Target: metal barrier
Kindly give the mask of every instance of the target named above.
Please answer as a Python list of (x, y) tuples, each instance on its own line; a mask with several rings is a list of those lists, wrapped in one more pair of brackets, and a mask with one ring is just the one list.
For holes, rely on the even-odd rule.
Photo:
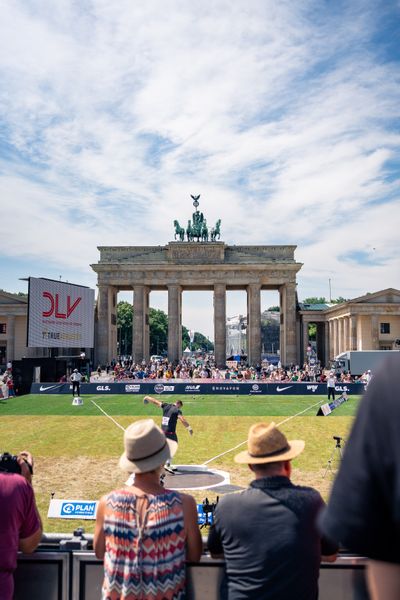
[[(74, 550), (69, 552), (44, 549), (40, 549), (32, 555), (19, 554), (18, 565), (15, 577), (15, 600), (98, 600), (101, 596), (101, 587), (103, 576), (103, 563), (95, 557), (93, 551)], [(319, 600), (368, 600), (369, 596), (366, 588), (365, 573), (366, 558), (343, 554), (339, 556), (335, 563), (322, 563), (320, 571)], [(187, 581), (187, 600), (221, 600), (224, 596), (222, 591), (224, 582), (224, 560), (216, 560), (204, 555), (199, 563), (188, 564)]]

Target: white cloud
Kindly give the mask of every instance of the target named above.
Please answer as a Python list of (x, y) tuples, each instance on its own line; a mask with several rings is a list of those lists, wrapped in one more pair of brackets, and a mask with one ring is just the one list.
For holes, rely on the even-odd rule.
[[(398, 7), (382, 9), (370, 3), (355, 2), (338, 10), (328, 3), (303, 2), (183, 1), (134, 3), (121, 0), (117, 8), (107, 1), (73, 3), (68, 0), (53, 3), (33, 0), (29, 2), (3, 2), (0, 29), (0, 192), (12, 210), (2, 210), (1, 226), (14, 235), (0, 237), (0, 254), (4, 259), (29, 257), (46, 267), (46, 260), (94, 281), (87, 265), (98, 260), (97, 245), (159, 245), (172, 239), (174, 217), (184, 225), (193, 212), (189, 193), (201, 193), (201, 208), (211, 225), (221, 216), (223, 238), (227, 243), (298, 244), (297, 259), (305, 263), (299, 277), (299, 295), (327, 295), (327, 278), (335, 281), (334, 295), (350, 296), (397, 284), (399, 272), (396, 261), (399, 203), (394, 174), (389, 178), (387, 166), (399, 162), (399, 72), (395, 54), (390, 57), (390, 36), (385, 37), (385, 26), (399, 17)], [(371, 266), (342, 259), (356, 250), (367, 252), (371, 245)]]

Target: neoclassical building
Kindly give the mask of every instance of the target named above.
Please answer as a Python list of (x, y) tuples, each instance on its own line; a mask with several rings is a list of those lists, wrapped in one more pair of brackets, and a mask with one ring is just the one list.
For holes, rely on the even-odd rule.
[(400, 338), (400, 290), (393, 288), (388, 288), (381, 291), (367, 294), (340, 304), (307, 305), (300, 303), (298, 309), (298, 338), (299, 342), (298, 351), (301, 361), (305, 360), (309, 338), (308, 333), (310, 323), (315, 323), (317, 328), (317, 354), (323, 364), (328, 364), (329, 360), (341, 353), (350, 350), (384, 350), (393, 349)]

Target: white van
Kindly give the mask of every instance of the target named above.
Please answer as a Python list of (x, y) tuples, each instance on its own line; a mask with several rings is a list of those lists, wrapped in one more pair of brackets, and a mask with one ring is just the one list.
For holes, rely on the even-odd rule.
[(149, 357), (152, 362), (161, 362), (163, 359), (163, 357), (159, 355), (153, 355)]

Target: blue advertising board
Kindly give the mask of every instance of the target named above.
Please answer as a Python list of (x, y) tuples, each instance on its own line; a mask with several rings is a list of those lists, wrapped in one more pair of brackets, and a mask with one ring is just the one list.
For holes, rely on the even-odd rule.
[[(266, 383), (253, 381), (244, 383), (230, 380), (214, 382), (200, 383), (169, 381), (165, 383), (152, 381), (148, 382), (133, 380), (132, 382), (104, 383), (85, 383), (80, 386), (81, 394), (100, 395), (122, 394), (161, 395), (165, 394), (190, 395), (194, 396), (199, 394), (208, 395), (324, 395), (328, 392), (326, 384), (289, 382), (277, 383)], [(68, 383), (32, 383), (31, 388), (31, 394), (72, 394), (72, 385)], [(362, 394), (365, 387), (362, 383), (336, 384), (335, 389), (337, 393)]]

